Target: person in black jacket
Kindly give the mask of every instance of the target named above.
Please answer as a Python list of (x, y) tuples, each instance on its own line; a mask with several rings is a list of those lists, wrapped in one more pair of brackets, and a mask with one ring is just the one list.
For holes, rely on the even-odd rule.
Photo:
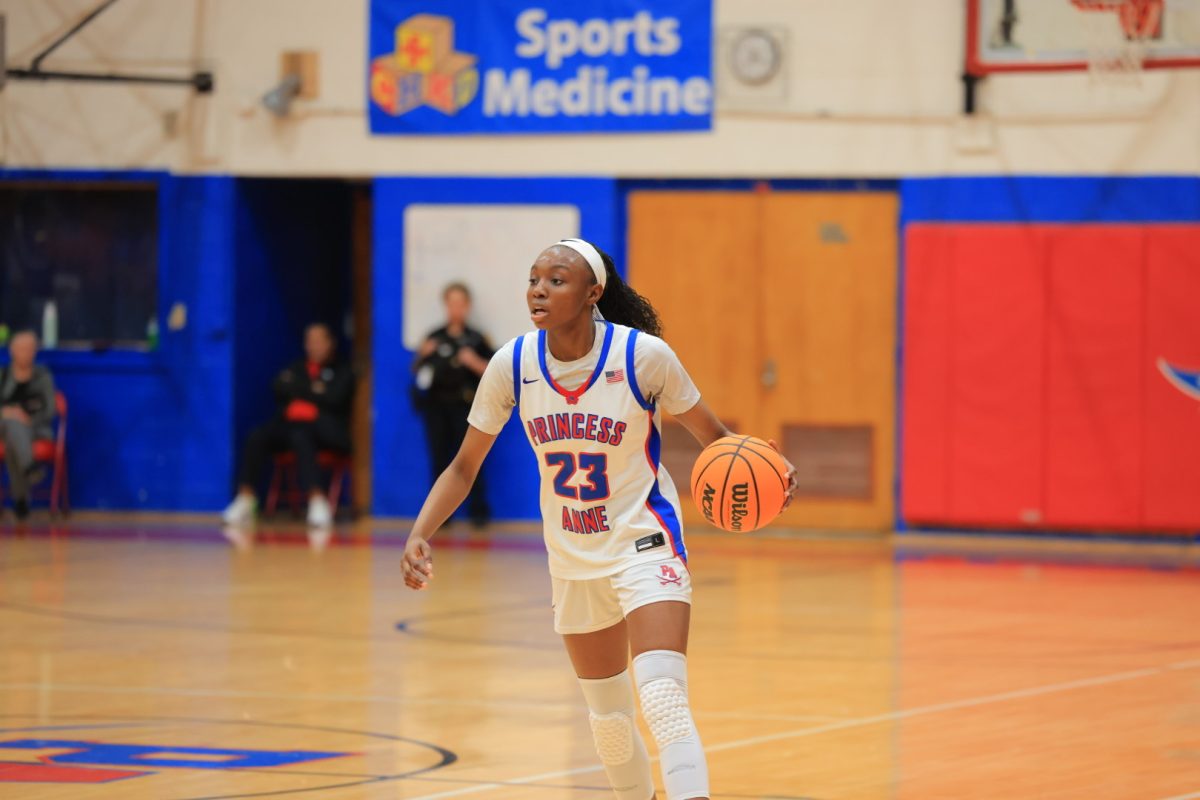
[[(467, 286), (457, 282), (449, 285), (442, 291), (447, 317), (446, 325), (431, 332), (423, 343), (413, 364), (415, 375), (415, 402), (424, 419), (433, 479), (444, 471), (453, 459), (467, 432), (467, 418), (481, 377), (494, 352), (485, 335), (466, 324), (471, 308), (471, 296)], [(469, 493), (468, 512), (473, 525), (483, 527), (491, 520), (482, 474)]]
[(328, 528), (332, 523), (332, 509), (319, 484), (318, 450), (349, 452), (351, 445), (349, 422), (354, 384), (353, 368), (336, 357), (334, 338), (330, 329), (324, 324), (312, 324), (305, 331), (305, 358), (290, 365), (277, 376), (273, 385), (280, 412), (271, 421), (251, 432), (245, 445), (237, 495), (225, 511), (223, 518), (226, 524), (235, 526), (252, 521), (257, 505), (255, 487), (271, 454), (289, 451), (295, 454), (298, 481), (301, 490), (308, 495), (308, 522), (311, 527)]
[(15, 333), (10, 342), (10, 364), (0, 369), (0, 443), (3, 447), (15, 513), (18, 520), (23, 520), (29, 516), (29, 488), (45, 475), (33, 460), (33, 447), (35, 440), (53, 438), (53, 421), (56, 413), (54, 380), (46, 366), (35, 363), (39, 340), (34, 332), (26, 330)]

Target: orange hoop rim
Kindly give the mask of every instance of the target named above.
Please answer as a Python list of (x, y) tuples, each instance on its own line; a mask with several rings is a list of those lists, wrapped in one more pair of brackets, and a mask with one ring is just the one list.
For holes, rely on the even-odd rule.
[(1144, 40), (1154, 35), (1160, 24), (1166, 0), (1070, 0), (1072, 5), (1083, 12), (1117, 12), (1122, 31), (1131, 40)]
[[(1046, 54), (1035, 57), (1021, 57), (1010, 52), (1001, 52), (984, 43), (984, 8), (993, 8), (1001, 0), (966, 0), (967, 6), (963, 62), (965, 74), (978, 78), (1003, 74), (1043, 74), (1067, 72), (1085, 72), (1094, 70), (1095, 64), (1086, 54), (1077, 50), (1054, 55)], [(1160, 52), (1153, 41), (1154, 36), (1140, 37), (1129, 36), (1130, 43), (1147, 45), (1145, 52), (1141, 54), (1141, 69), (1148, 70), (1200, 69), (1200, 41), (1175, 47), (1169, 52)], [(1034, 0), (1038, 2), (1054, 2), (1081, 8), (1090, 4), (1092, 11), (1111, 11), (1119, 13), (1126, 0)], [(1188, 9), (1200, 8), (1200, 0), (1175, 0)], [(1164, 15), (1169, 4), (1161, 6)]]

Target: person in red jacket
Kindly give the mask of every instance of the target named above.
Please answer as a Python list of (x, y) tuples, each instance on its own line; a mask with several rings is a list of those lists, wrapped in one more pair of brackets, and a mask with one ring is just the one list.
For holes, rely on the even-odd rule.
[(280, 411), (270, 422), (250, 432), (245, 445), (237, 495), (224, 512), (223, 518), (226, 525), (237, 526), (252, 522), (257, 506), (255, 488), (271, 453), (292, 452), (296, 457), (297, 478), (301, 490), (308, 495), (308, 522), (311, 527), (328, 528), (332, 523), (332, 509), (319, 484), (318, 452), (322, 450), (349, 452), (351, 445), (349, 425), (354, 379), (351, 366), (337, 358), (333, 334), (325, 324), (312, 324), (305, 331), (305, 358), (290, 365), (276, 377), (273, 387)]

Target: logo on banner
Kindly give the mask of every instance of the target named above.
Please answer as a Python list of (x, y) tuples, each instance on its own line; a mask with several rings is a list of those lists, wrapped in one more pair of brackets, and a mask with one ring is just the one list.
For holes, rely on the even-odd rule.
[(1185, 370), (1171, 365), (1164, 358), (1159, 358), (1157, 364), (1160, 371), (1168, 382), (1186, 396), (1196, 400), (1200, 400), (1200, 370), (1192, 371)]
[(371, 70), (371, 98), (380, 108), (392, 116), (399, 116), (423, 105), (453, 116), (473, 100), (480, 86), (476, 55), (456, 51), (454, 47), (454, 21), (447, 17), (420, 13), (407, 19), (395, 28), (395, 51), (373, 59)]

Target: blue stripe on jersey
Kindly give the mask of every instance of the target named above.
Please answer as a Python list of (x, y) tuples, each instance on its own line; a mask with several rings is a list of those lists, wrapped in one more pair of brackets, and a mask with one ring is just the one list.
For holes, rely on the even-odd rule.
[(595, 382), (604, 369), (611, 346), (614, 330), (612, 323), (605, 322), (606, 326), (603, 343), (599, 359), (593, 372), (586, 384), (573, 391), (565, 390), (553, 380), (549, 373), (546, 359), (547, 348), (546, 343), (547, 334), (545, 330), (538, 330), (538, 356), (541, 371), (548, 385), (555, 391), (565, 397), (578, 397), (585, 393)]
[(650, 458), (655, 471), (655, 478), (649, 493), (648, 502), (652, 510), (660, 520), (668, 529), (673, 544), (673, 548), (686, 565), (687, 561), (687, 553), (682, 534), (682, 527), (673, 506), (660, 491), (657, 474), (660, 465), (661, 439), (657, 425), (650, 419), (650, 436), (648, 447)]
[(519, 408), (522, 382), (521, 371), (521, 365), (522, 347), (525, 336), (523, 335), (518, 337), (514, 341), (514, 347), (512, 361), (513, 382), (514, 396), (514, 405)]
[(636, 341), (639, 331), (633, 328), (629, 334), (627, 341), (626, 364), (626, 372), (628, 384), (636, 400), (643, 409), (649, 411), (653, 409), (653, 403), (647, 401), (642, 394), (639, 387), (634, 366)]

